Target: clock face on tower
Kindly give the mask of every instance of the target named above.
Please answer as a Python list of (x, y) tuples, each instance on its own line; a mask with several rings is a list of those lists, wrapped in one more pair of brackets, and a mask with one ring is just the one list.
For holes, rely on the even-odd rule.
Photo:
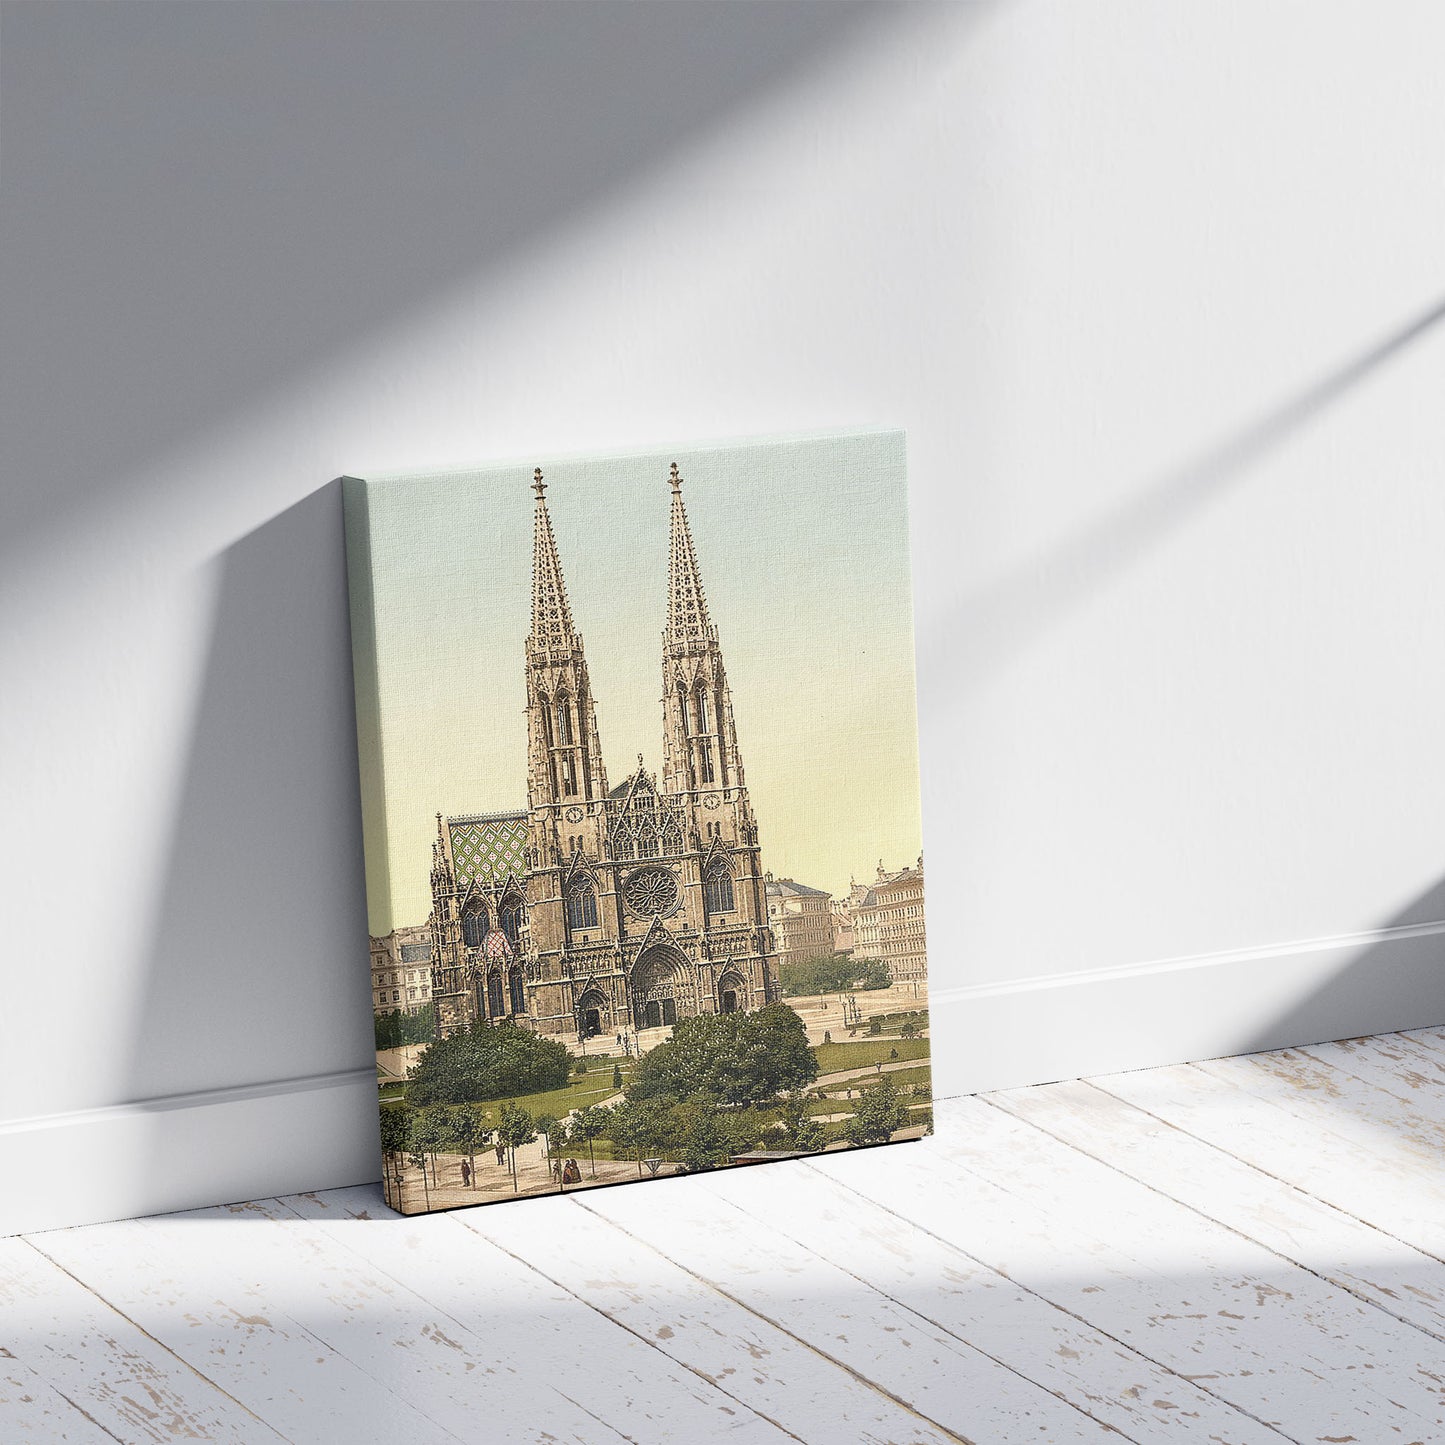
[(574, 805), (567, 809), (564, 816), (568, 822), (575, 823), (582, 821), (584, 814), (582, 809)]
[(703, 799), (705, 808), (712, 809), (716, 809), (719, 805), (719, 800), (715, 794), (710, 794)]

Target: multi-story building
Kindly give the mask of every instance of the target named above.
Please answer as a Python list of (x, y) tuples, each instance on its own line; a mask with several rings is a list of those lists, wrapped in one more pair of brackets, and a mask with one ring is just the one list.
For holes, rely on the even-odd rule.
[(854, 889), (862, 895), (853, 905), (854, 957), (875, 958), (885, 961), (895, 981), (921, 980), (926, 978), (926, 941), (924, 919), (924, 883), (923, 860), (920, 854), (916, 865), (888, 873), (879, 862), (876, 881), (864, 889)]
[(433, 994), (442, 1036), (481, 1020), (511, 1019), (542, 1034), (577, 1038), (662, 1026), (696, 1014), (753, 1009), (777, 998), (777, 958), (768, 918), (756, 820), (750, 805), (717, 628), (710, 619), (676, 465), (671, 470), (671, 532), (662, 656), (663, 751), (658, 773), (638, 765), (620, 784), (609, 788), (581, 633), (573, 621), (539, 469), (535, 474), (532, 625), (525, 646), (528, 765), (525, 808), (438, 818), (432, 865)]
[(384, 937), (370, 939), (371, 972), (374, 1012), (378, 1015), (394, 1011), (416, 1012), (431, 1001), (431, 966), (432, 944), (429, 926), (425, 924), (399, 928)]
[(831, 894), (799, 883), (791, 879), (776, 879), (768, 872), (766, 879), (768, 919), (774, 935), (779, 961), (785, 963), (830, 956), (835, 950), (835, 935)]

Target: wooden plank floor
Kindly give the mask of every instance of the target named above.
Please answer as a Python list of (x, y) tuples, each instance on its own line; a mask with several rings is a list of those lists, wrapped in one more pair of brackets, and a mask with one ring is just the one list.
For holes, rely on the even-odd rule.
[(1074, 1082), (938, 1104), (938, 1135), (922, 1144), (430, 1217), (399, 1219), (368, 1186), (0, 1241), (0, 1441), (292, 1441), (799, 1442), (809, 1445), (1113, 1441), (1271, 1445), (1283, 1441), (1445, 1443), (1445, 1029)]

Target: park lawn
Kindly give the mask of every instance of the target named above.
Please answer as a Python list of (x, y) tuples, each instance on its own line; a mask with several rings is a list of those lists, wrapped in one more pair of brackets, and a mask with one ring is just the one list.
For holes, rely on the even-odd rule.
[(896, 1049), (900, 1060), (925, 1059), (929, 1057), (929, 1041), (925, 1039), (912, 1039), (870, 1038), (854, 1042), (830, 1043), (814, 1046), (813, 1052), (817, 1058), (820, 1076), (847, 1069), (863, 1067), (880, 1062), (892, 1062), (890, 1052)]
[[(611, 1066), (605, 1066), (581, 1076), (575, 1076), (566, 1087), (530, 1095), (520, 1095), (505, 1101), (488, 1101), (483, 1108), (500, 1110), (501, 1102), (511, 1102), (524, 1109), (535, 1118), (547, 1114), (560, 1118), (575, 1109), (598, 1103), (613, 1096), (619, 1091), (612, 1087)], [(624, 1088), (628, 1080), (630, 1071), (624, 1067), (622, 1071)]]
[[(532, 1094), (478, 1102), (487, 1115), (489, 1125), (498, 1123), (503, 1103), (513, 1103), (536, 1118), (546, 1114), (560, 1119), (573, 1110), (600, 1102), (617, 1094), (612, 1084), (612, 1066), (609, 1062), (599, 1064), (584, 1075), (576, 1076), (564, 1087)], [(625, 1063), (622, 1067), (624, 1088), (630, 1074), (630, 1069)]]

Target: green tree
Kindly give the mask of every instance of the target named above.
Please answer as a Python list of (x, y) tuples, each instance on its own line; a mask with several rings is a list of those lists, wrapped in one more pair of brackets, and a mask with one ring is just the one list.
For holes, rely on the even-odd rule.
[(408, 1110), (403, 1102), (380, 1104), (380, 1128), (384, 1170), (387, 1190), (391, 1188), (393, 1171), (408, 1149)]
[(919, 1030), (918, 1025), (911, 1019), (902, 1024), (899, 1032), (901, 1037), (905, 1039), (912, 1039), (918, 1036)]
[(612, 1085), (614, 1089), (621, 1090), (623, 1086), (623, 1077), (620, 1062), (615, 1062), (613, 1066), (612, 1075)]
[(785, 996), (805, 996), (841, 992), (850, 987), (854, 972), (851, 961), (845, 954), (826, 954), (782, 964), (779, 970), (780, 980)]
[(570, 1057), (563, 1044), (539, 1036), (508, 1021), (493, 1025), (484, 1021), (469, 1029), (432, 1043), (419, 1058), (407, 1086), (407, 1102), (416, 1105), (468, 1102), (503, 1098), (564, 1087), (570, 1078)]
[(571, 1118), (568, 1131), (569, 1139), (586, 1144), (589, 1153), (590, 1173), (595, 1178), (595, 1160), (594, 1141), (606, 1133), (611, 1120), (612, 1111), (597, 1105), (588, 1105), (574, 1112)]
[(432, 1042), (436, 1032), (434, 1004), (428, 1003), (417, 1010), (408, 1011), (397, 1008), (374, 1016), (375, 1043), (378, 1050), (395, 1048), (410, 1044)]
[(674, 1106), (675, 1131), (680, 1147), (680, 1161), (688, 1172), (709, 1170), (727, 1163), (732, 1156), (750, 1147), (755, 1141), (741, 1120), (722, 1111), (716, 1098), (708, 1094), (697, 1094), (684, 1103)]
[(892, 982), (891, 972), (886, 962), (876, 959), (853, 959), (855, 986), (867, 990), (876, 990), (889, 987)]
[(896, 1087), (886, 1075), (876, 1082), (860, 1090), (858, 1103), (853, 1118), (845, 1127), (845, 1137), (855, 1146), (888, 1142), (894, 1132), (908, 1122), (908, 1110), (900, 1101)]
[(845, 992), (857, 988), (873, 990), (888, 987), (892, 980), (887, 964), (878, 959), (856, 958), (836, 953), (782, 964), (778, 973), (784, 994), (791, 997)]
[(428, 1157), (425, 1137), (418, 1132), (418, 1117), (412, 1110), (406, 1113), (406, 1160), (412, 1167), (419, 1170), (424, 1193), (424, 1208), (429, 1210), (429, 1188), (427, 1175)]
[(634, 1157), (637, 1162), (638, 1174), (641, 1178), (643, 1158), (666, 1155), (676, 1144), (676, 1123), (672, 1112), (675, 1101), (671, 1096), (646, 1099), (628, 1099), (608, 1112), (610, 1116), (607, 1131), (617, 1149)]
[(799, 1089), (789, 1093), (784, 1102), (781, 1118), (791, 1149), (809, 1152), (822, 1151), (825, 1141), (825, 1130), (806, 1112), (810, 1096), (807, 1091)]
[(817, 1076), (817, 1063), (799, 1015), (781, 1002), (750, 1013), (708, 1014), (678, 1021), (670, 1038), (650, 1051), (641, 1062), (627, 1090), (628, 1098), (640, 1100), (668, 1097), (684, 1100), (698, 1093), (710, 1094), (726, 1104), (743, 1104), (771, 1099), (779, 1092), (811, 1083)]
[(498, 1140), (508, 1148), (515, 1194), (517, 1190), (516, 1150), (520, 1145), (532, 1142), (536, 1137), (536, 1131), (531, 1113), (510, 1102), (502, 1104), (499, 1125), (496, 1132)]
[(468, 1165), (474, 1188), (476, 1176), (476, 1152), (490, 1141), (492, 1132), (488, 1125), (486, 1112), (474, 1103), (454, 1105), (448, 1114), (453, 1144), (468, 1156)]
[(452, 1143), (453, 1131), (448, 1110), (443, 1107), (434, 1105), (414, 1111), (412, 1117), (411, 1147), (424, 1152), (431, 1157), (432, 1181), (434, 1186), (438, 1184), (436, 1156)]

